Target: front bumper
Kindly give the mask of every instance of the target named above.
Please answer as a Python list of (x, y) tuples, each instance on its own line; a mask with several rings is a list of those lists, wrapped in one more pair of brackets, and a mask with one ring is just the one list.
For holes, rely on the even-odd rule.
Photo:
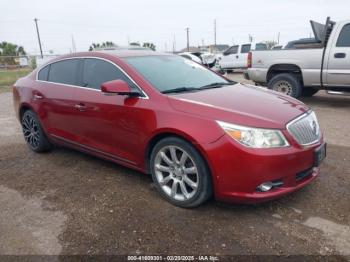
[[(213, 179), (215, 197), (219, 200), (238, 203), (255, 203), (267, 201), (277, 198), (298, 190), (314, 180), (319, 175), (319, 168), (314, 166), (314, 151), (322, 142), (304, 148), (292, 143), (290, 147), (274, 149), (253, 149), (245, 147), (241, 145), (228, 136), (226, 134), (214, 143), (206, 145), (205, 152), (212, 173)], [(256, 189), (261, 184), (269, 181), (275, 182), (277, 186), (266, 192), (261, 192)]]
[(247, 80), (251, 80), (250, 79), (249, 75), (247, 71), (244, 71), (243, 76), (244, 74), (244, 78)]
[(266, 83), (267, 81), (267, 74), (268, 70), (263, 68), (248, 68), (246, 72), (249, 79), (250, 80), (254, 81), (256, 83)]

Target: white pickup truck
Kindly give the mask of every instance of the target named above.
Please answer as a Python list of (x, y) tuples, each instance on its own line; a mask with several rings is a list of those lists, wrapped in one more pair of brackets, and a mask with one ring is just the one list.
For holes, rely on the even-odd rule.
[(344, 94), (350, 92), (350, 21), (333, 22), (328, 17), (325, 25), (310, 20), (315, 37), (314, 43), (302, 44), (294, 49), (271, 50), (265, 51), (254, 51), (248, 54), (248, 69), (245, 74), (246, 78), (251, 80), (260, 85), (266, 85), (270, 89), (284, 93), (297, 98), (301, 96), (313, 96), (319, 89), (324, 89), (331, 93)]

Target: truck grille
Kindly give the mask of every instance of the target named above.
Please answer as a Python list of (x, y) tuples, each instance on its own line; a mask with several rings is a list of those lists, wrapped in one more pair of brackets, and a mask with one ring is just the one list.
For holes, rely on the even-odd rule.
[(311, 111), (297, 118), (292, 121), (287, 125), (287, 129), (289, 132), (297, 142), (301, 145), (310, 145), (320, 140), (321, 134), (319, 125), (316, 116), (314, 112)]

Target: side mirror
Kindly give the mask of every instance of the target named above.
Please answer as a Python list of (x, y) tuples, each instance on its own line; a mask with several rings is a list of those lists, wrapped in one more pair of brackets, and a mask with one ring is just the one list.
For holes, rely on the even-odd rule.
[(132, 91), (128, 84), (125, 81), (121, 80), (113, 80), (111, 81), (105, 82), (101, 84), (101, 91), (104, 93), (110, 94), (114, 94), (130, 96), (141, 96), (140, 92), (138, 92)]

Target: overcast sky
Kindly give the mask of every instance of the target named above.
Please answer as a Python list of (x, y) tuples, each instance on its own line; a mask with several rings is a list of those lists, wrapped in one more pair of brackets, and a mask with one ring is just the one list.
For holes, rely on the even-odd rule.
[(30, 53), (40, 53), (33, 19), (37, 16), (39, 25), (44, 54), (51, 50), (59, 54), (68, 53), (72, 48), (72, 36), (74, 36), (77, 51), (86, 51), (92, 42), (112, 41), (119, 45), (127, 45), (128, 41), (153, 42), (159, 51), (172, 51), (174, 36), (177, 50), (186, 47), (186, 27), (190, 27), (190, 44), (196, 46), (202, 43), (209, 44), (214, 43), (214, 19), (217, 19), (217, 43), (227, 44), (248, 42), (249, 33), (254, 37), (254, 41), (276, 40), (280, 31), (280, 42), (283, 44), (291, 40), (309, 36), (312, 31), (309, 22), (310, 18), (323, 23), (328, 15), (335, 21), (350, 19), (350, 0), (253, 0), (245, 1), (223, 0), (134, 0), (116, 1), (100, 0), (96, 1), (82, 0), (12, 0), (1, 3), (0, 28), (0, 41), (7, 41), (22, 45)]

